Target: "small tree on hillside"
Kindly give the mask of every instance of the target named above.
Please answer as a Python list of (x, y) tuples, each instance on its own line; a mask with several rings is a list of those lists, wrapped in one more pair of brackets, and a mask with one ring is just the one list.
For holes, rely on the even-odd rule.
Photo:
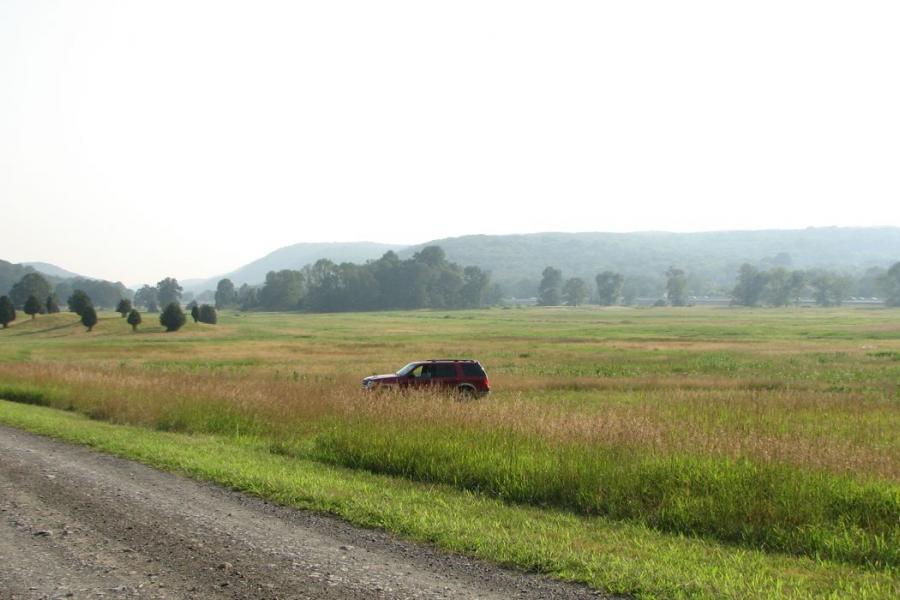
[(92, 302), (89, 296), (83, 291), (77, 288), (68, 299), (67, 302), (69, 310), (70, 311), (81, 316), (86, 307), (92, 306)]
[(200, 306), (199, 311), (198, 318), (200, 322), (210, 324), (217, 324), (217, 314), (216, 309), (212, 306), (208, 304), (204, 304)]
[(49, 314), (55, 314), (60, 312), (60, 308), (57, 299), (55, 295), (49, 295), (46, 300), (45, 304), (46, 308), (46, 312)]
[(200, 310), (197, 304), (195, 302), (190, 305), (190, 313), (194, 323), (197, 323), (200, 319)]
[(179, 330), (186, 323), (186, 318), (180, 306), (177, 302), (170, 302), (160, 314), (159, 320), (161, 325), (165, 327), (167, 332), (171, 332)]
[(127, 317), (127, 323), (132, 326), (133, 331), (137, 331), (138, 324), (141, 324), (142, 320), (141, 314), (135, 309), (131, 309)]
[(568, 306), (576, 306), (580, 304), (583, 304), (588, 295), (587, 286), (584, 280), (577, 277), (567, 279), (563, 287), (563, 292), (562, 292)]
[(8, 324), (16, 319), (16, 312), (12, 302), (8, 296), (0, 296), (0, 323), (4, 329), (8, 327)]
[(132, 309), (132, 302), (128, 299), (121, 299), (118, 303), (115, 311), (119, 313), (123, 319)]
[(81, 314), (81, 320), (82, 324), (86, 327), (88, 332), (91, 332), (94, 326), (97, 324), (98, 320), (96, 312), (93, 305), (89, 305), (83, 308)]
[(24, 304), (23, 310), (26, 314), (30, 315), (32, 319), (35, 319), (36, 315), (42, 311), (42, 306), (40, 302), (34, 295), (30, 295), (26, 300)]

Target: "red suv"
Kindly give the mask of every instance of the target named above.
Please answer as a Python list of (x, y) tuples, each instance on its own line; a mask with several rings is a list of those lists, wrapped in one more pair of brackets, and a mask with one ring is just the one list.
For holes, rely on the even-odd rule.
[(362, 386), (365, 390), (384, 387), (392, 387), (410, 389), (432, 387), (456, 390), (467, 395), (486, 394), (490, 391), (489, 379), (479, 361), (468, 359), (432, 359), (430, 360), (411, 362), (393, 374), (375, 375), (363, 379)]

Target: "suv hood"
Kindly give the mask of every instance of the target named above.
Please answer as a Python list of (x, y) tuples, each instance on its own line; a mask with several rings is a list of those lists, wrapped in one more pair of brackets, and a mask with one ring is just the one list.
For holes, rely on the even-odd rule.
[(389, 374), (385, 374), (369, 376), (364, 378), (362, 382), (377, 382), (384, 383), (397, 381), (399, 378), (396, 374), (393, 373)]

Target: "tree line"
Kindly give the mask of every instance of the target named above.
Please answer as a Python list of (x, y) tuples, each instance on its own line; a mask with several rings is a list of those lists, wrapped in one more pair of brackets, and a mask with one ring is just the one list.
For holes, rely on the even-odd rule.
[(498, 301), (497, 290), (491, 286), (490, 274), (475, 266), (463, 267), (447, 260), (444, 252), (439, 246), (429, 246), (403, 261), (391, 250), (380, 258), (361, 265), (347, 262), (338, 264), (324, 258), (299, 270), (270, 271), (261, 287), (243, 286), (237, 289), (229, 279), (219, 280), (215, 294), (216, 308), (231, 308), (271, 310), (303, 310), (311, 312), (334, 312), (432, 308), (444, 309), (476, 308)]
[[(585, 303), (592, 295), (588, 284), (583, 278), (573, 277), (563, 280), (562, 270), (549, 266), (544, 269), (538, 289), (537, 304), (543, 306), (554, 306), (564, 304), (568, 306), (576, 306)], [(621, 273), (610, 271), (604, 271), (596, 275), (593, 302), (602, 306), (610, 306), (618, 304), (622, 301), (626, 304), (633, 304), (634, 297), (629, 298), (623, 295), (625, 289), (626, 277)], [(684, 271), (671, 266), (666, 272), (666, 296), (656, 304), (670, 304), (674, 306), (684, 306), (688, 304), (687, 279)]]
[[(176, 331), (184, 325), (186, 318), (181, 306), (181, 287), (174, 278), (166, 278), (158, 283), (156, 287), (144, 286), (135, 297), (135, 303), (124, 294), (120, 294), (117, 300), (111, 303), (105, 294), (102, 301), (114, 306), (135, 332), (143, 320), (135, 305), (139, 302), (147, 311), (158, 312), (157, 302), (164, 301), (164, 307), (159, 317), (160, 324), (168, 331)], [(50, 292), (50, 285), (42, 275), (33, 272), (25, 274), (12, 288), (9, 295), (0, 296), (0, 323), (4, 329), (17, 318), (16, 309), (20, 308), (34, 320), (38, 314), (61, 312), (56, 294)], [(84, 289), (74, 288), (66, 301), (68, 310), (79, 316), (81, 322), (89, 333), (98, 322), (97, 311), (94, 300)], [(207, 304), (199, 305), (195, 301), (189, 307), (194, 322), (217, 324), (217, 313), (215, 308)]]
[[(229, 279), (221, 279), (214, 294), (208, 293), (215, 306), (192, 301), (187, 306), (195, 322), (217, 323), (216, 309), (231, 308), (254, 310), (328, 312), (432, 308), (440, 309), (473, 308), (500, 303), (505, 293), (484, 270), (474, 266), (462, 267), (448, 260), (440, 246), (429, 246), (403, 261), (392, 251), (364, 264), (340, 263), (324, 259), (298, 270), (269, 271), (263, 285), (235, 287)], [(17, 281), (0, 303), (0, 321), (5, 326), (14, 319), (16, 308), (31, 316), (60, 311), (59, 292), (65, 292), (67, 308), (81, 317), (90, 331), (93, 306), (116, 308), (124, 318), (139, 307), (150, 313), (160, 312), (167, 330), (177, 330), (183, 322), (182, 302), (186, 296), (177, 280), (168, 276), (154, 286), (144, 285), (134, 295), (120, 284), (84, 279), (67, 280), (53, 288), (40, 273), (28, 272)], [(729, 294), (732, 304), (746, 306), (786, 306), (810, 299), (820, 306), (839, 306), (855, 292), (869, 297), (880, 295), (887, 306), (900, 306), (900, 261), (887, 269), (872, 268), (859, 277), (825, 269), (789, 270), (789, 256), (780, 256), (766, 270), (747, 263), (739, 267), (736, 282)], [(636, 286), (628, 284), (630, 277), (610, 269), (597, 274), (592, 287), (583, 277), (564, 278), (561, 270), (551, 266), (544, 268), (537, 292), (537, 304), (577, 306), (589, 301), (601, 305), (634, 304)], [(663, 274), (665, 285), (655, 305), (685, 306), (691, 302), (691, 275), (681, 268), (671, 267)]]
[(886, 306), (900, 306), (900, 262), (897, 262), (886, 271), (875, 276), (869, 281), (861, 282), (849, 274), (821, 269), (799, 270), (790, 270), (784, 267), (777, 267), (766, 270), (761, 270), (750, 264), (745, 264), (740, 267), (737, 282), (731, 293), (732, 303), (736, 305), (749, 306), (766, 306), (781, 307), (800, 303), (802, 298), (811, 297), (817, 305), (825, 307), (840, 306), (851, 296), (853, 290), (862, 288), (870, 293), (865, 296), (881, 295)]
[[(852, 290), (861, 288), (883, 297), (886, 306), (900, 306), (900, 261), (887, 270), (874, 276), (869, 272), (870, 281), (862, 281), (847, 274), (823, 269), (795, 270), (779, 267), (762, 270), (750, 264), (743, 264), (738, 271), (736, 284), (730, 292), (731, 304), (745, 306), (765, 306), (782, 307), (800, 303), (803, 299), (810, 298), (818, 305), (823, 307), (840, 306), (850, 297)], [(587, 282), (578, 276), (564, 279), (561, 269), (549, 266), (544, 269), (538, 289), (537, 304), (545, 306), (567, 305), (574, 306), (585, 303), (592, 296)], [(596, 275), (592, 301), (598, 305), (633, 304), (633, 299), (623, 295), (627, 279), (621, 272), (605, 271)], [(671, 267), (665, 272), (665, 291), (655, 305), (687, 306), (691, 301), (688, 274), (682, 269)]]

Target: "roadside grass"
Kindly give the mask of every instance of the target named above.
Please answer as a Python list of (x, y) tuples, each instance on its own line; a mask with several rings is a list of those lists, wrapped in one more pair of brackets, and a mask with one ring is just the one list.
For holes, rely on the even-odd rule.
[(415, 484), (404, 479), (327, 466), (321, 463), (272, 453), (267, 441), (251, 436), (186, 435), (93, 421), (74, 413), (0, 401), (0, 423), (80, 444), (157, 467), (242, 490), (293, 507), (331, 513), (359, 526), (385, 528), (413, 540), (436, 544), (445, 549), (575, 581), (616, 594), (629, 594), (639, 598), (893, 598), (900, 594), (900, 575), (894, 570), (861, 569), (841, 563), (738, 548), (701, 539), (660, 533), (643, 525), (511, 504), (448, 486)]
[(577, 513), (640, 522), (659, 530), (713, 538), (729, 543), (846, 561), (876, 567), (900, 567), (900, 486), (881, 481), (863, 483), (850, 479), (777, 464), (673, 454), (656, 455), (620, 447), (578, 443), (549, 444), (545, 439), (501, 429), (476, 430), (443, 423), (419, 425), (385, 419), (340, 419), (316, 437), (315, 458), (343, 466), (404, 477), (412, 480), (447, 484), (513, 502), (567, 509)]

